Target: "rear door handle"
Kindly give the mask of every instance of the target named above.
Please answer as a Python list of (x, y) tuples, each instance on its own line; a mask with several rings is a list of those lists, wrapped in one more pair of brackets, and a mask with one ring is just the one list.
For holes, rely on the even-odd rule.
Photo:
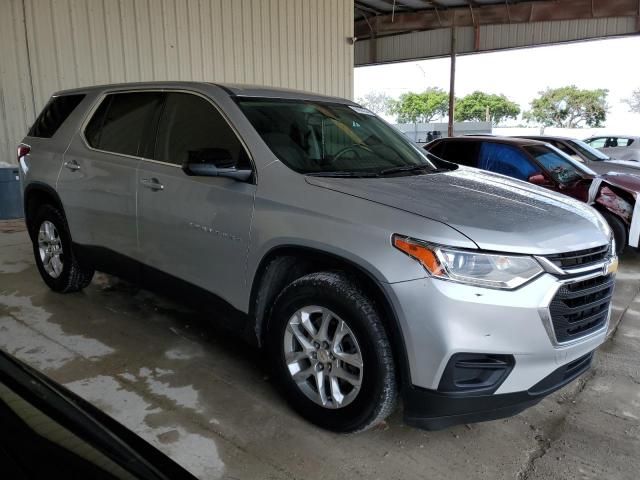
[(146, 188), (148, 188), (154, 191), (164, 190), (164, 185), (159, 182), (158, 179), (154, 178), (145, 178), (147, 179), (143, 179), (139, 182)]
[(64, 164), (64, 166), (68, 169), (72, 171), (75, 171), (80, 170), (81, 167), (80, 166), (76, 160), (72, 160), (70, 161), (66, 161)]

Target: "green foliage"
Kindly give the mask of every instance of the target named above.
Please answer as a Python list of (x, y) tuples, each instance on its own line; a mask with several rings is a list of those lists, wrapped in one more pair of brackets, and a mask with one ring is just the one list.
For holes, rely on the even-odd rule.
[(392, 102), (390, 112), (396, 115), (398, 123), (429, 123), (439, 118), (443, 118), (448, 112), (448, 104), (449, 98), (448, 93), (441, 89), (437, 88), (429, 88), (421, 93), (410, 92), (401, 95), (399, 99)]
[(390, 111), (393, 100), (389, 95), (384, 92), (378, 91), (371, 91), (356, 100), (356, 102), (377, 114), (385, 114), (390, 113)]
[(461, 121), (485, 121), (487, 118), (487, 110), (488, 108), (490, 121), (495, 125), (497, 125), (506, 119), (511, 118), (515, 119), (520, 113), (520, 106), (503, 95), (490, 94), (479, 91), (475, 91), (456, 102), (455, 115), (456, 120)]
[(608, 109), (607, 101), (608, 89), (597, 89), (591, 90), (579, 89), (574, 85), (553, 89), (549, 88), (539, 93), (539, 97), (531, 101), (531, 110), (524, 113), (524, 118), (528, 121), (547, 126), (566, 128), (577, 128), (586, 126), (593, 127), (601, 127), (605, 121)]
[(634, 113), (640, 113), (640, 88), (636, 89), (632, 93), (630, 98), (624, 100), (624, 102), (628, 104), (629, 106), (630, 111)]

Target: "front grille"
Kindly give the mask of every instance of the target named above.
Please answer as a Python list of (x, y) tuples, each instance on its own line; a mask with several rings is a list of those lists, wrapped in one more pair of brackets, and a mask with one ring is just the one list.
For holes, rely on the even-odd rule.
[(609, 255), (609, 245), (603, 245), (603, 246), (577, 251), (557, 254), (547, 255), (545, 257), (559, 267), (564, 269), (569, 268), (584, 267), (604, 261)]
[(566, 284), (558, 290), (549, 307), (557, 342), (567, 342), (589, 334), (601, 328), (606, 322), (614, 286), (614, 276), (608, 275)]

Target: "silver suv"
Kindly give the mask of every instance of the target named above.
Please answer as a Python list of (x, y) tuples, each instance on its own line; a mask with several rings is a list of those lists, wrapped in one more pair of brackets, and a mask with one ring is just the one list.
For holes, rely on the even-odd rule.
[(293, 91), (216, 84), (167, 82), (85, 88), (55, 93), (18, 149), (27, 223), (41, 277), (56, 292), (73, 292), (89, 285), (95, 268), (180, 294), (184, 300), (202, 305), (268, 352), (275, 379), (290, 404), (307, 419), (325, 428), (345, 432), (367, 429), (391, 414), (398, 398), (403, 398), (406, 423), (431, 429), (516, 414), (588, 370), (593, 352), (605, 339), (617, 263), (608, 226), (597, 212), (580, 202), (502, 176), (444, 162), (428, 155), (369, 111), (349, 101)]

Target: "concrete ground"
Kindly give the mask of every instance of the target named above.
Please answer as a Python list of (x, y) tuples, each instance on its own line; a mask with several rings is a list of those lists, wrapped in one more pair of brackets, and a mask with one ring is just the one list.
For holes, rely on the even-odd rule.
[(438, 432), (420, 431), (403, 425), (398, 411), (381, 427), (355, 436), (336, 435), (316, 428), (295, 415), (275, 392), (259, 354), (228, 334), (220, 333), (199, 313), (102, 274), (97, 274), (91, 286), (81, 293), (61, 295), (49, 291), (40, 279), (32, 258), (31, 247), (21, 222), (0, 222), (0, 346), (100, 407), (201, 478), (252, 479), (474, 479), (637, 479), (640, 463), (640, 255), (628, 251), (622, 259), (616, 290), (610, 338), (598, 352), (592, 372), (515, 418), (471, 425), (464, 425)]

